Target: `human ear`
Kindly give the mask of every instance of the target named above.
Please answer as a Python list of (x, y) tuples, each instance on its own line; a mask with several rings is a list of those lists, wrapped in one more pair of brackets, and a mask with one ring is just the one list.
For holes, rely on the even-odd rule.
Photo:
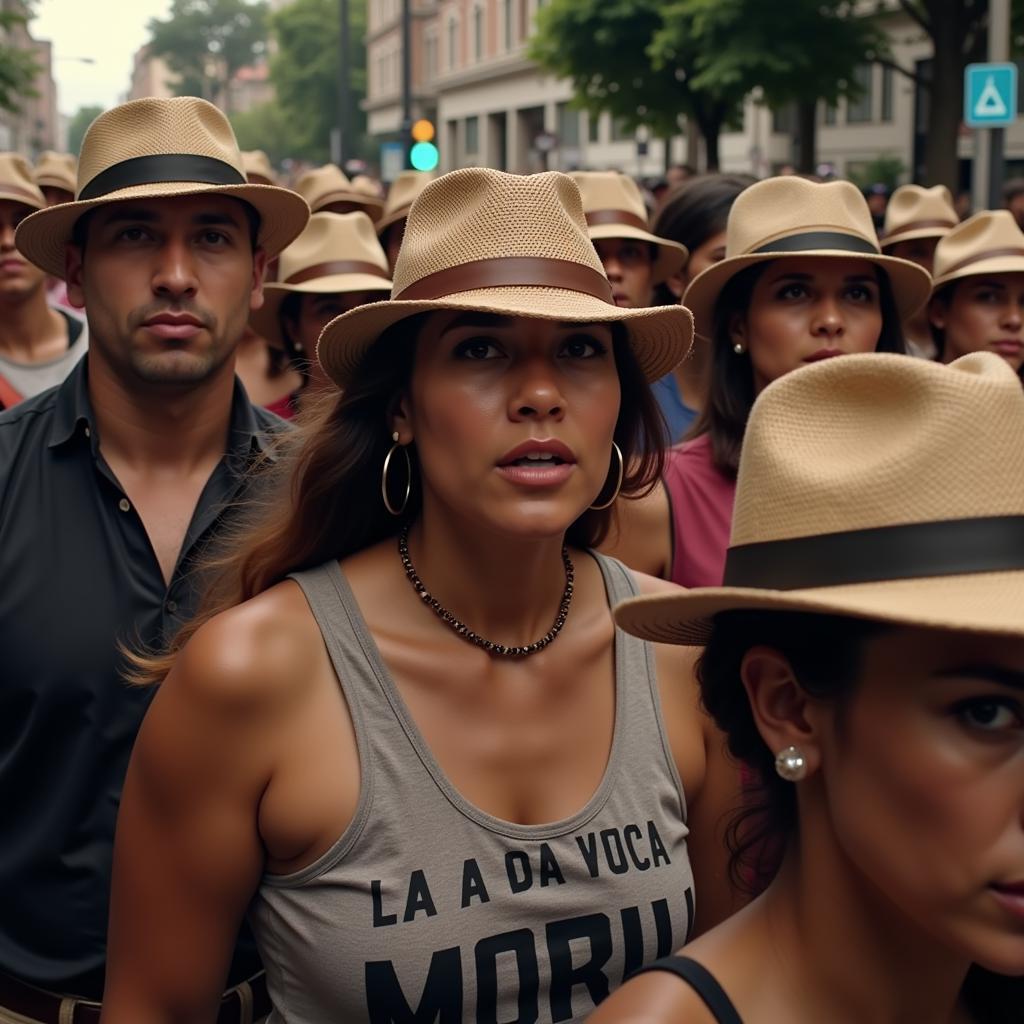
[(734, 347), (738, 345), (745, 351), (747, 347), (747, 326), (745, 316), (739, 313), (734, 313), (730, 318), (728, 329), (730, 340)]
[(685, 281), (682, 274), (674, 274), (666, 279), (665, 284), (669, 291), (679, 300), (681, 300), (685, 290)]
[(947, 307), (944, 301), (938, 298), (933, 298), (929, 303), (927, 307), (927, 314), (931, 325), (940, 330), (944, 330), (947, 322)]
[(81, 247), (69, 243), (65, 248), (65, 276), (68, 299), (78, 309), (84, 308), (85, 304), (84, 292), (82, 286), (83, 253)]
[(768, 748), (775, 754), (794, 746), (803, 755), (808, 775), (817, 770), (821, 762), (820, 738), (822, 725), (820, 702), (814, 701), (799, 684), (788, 660), (778, 651), (766, 646), (757, 646), (748, 651), (742, 660), (740, 672), (757, 728)]
[(264, 303), (264, 279), (268, 261), (266, 252), (261, 248), (256, 248), (253, 253), (253, 273), (250, 300), (250, 310), (256, 310), (262, 307)]
[(389, 415), (389, 423), (392, 436), (397, 435), (397, 443), (404, 445), (410, 444), (414, 439), (411, 414), (411, 405), (408, 395), (403, 393), (393, 401)]

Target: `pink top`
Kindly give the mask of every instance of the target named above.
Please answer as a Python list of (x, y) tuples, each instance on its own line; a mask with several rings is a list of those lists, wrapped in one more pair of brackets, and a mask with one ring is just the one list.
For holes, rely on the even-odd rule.
[(722, 584), (726, 554), (729, 543), (736, 483), (714, 467), (709, 434), (704, 435), (668, 450), (663, 480), (670, 498), (672, 522), (673, 548), (671, 581), (686, 587), (716, 587)]

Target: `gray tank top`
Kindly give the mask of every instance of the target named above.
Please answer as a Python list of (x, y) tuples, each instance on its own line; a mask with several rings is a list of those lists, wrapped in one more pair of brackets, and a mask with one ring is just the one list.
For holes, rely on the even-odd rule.
[[(464, 799), (442, 772), (413, 721), (374, 643), (342, 572), (334, 561), (295, 575), (318, 622), (353, 719), (361, 769), (361, 792), (353, 821), (332, 847), (312, 865), (291, 875), (265, 875), (249, 911), (275, 1007), (271, 1024), (438, 1024), (582, 1021), (631, 972), (684, 944), (694, 915), (693, 880), (687, 852), (684, 795), (662, 723), (650, 645), (615, 629), (616, 718), (610, 756), (602, 782), (585, 807), (568, 819), (541, 825), (518, 825), (487, 814)], [(632, 577), (620, 563), (596, 554), (611, 604), (637, 593)]]

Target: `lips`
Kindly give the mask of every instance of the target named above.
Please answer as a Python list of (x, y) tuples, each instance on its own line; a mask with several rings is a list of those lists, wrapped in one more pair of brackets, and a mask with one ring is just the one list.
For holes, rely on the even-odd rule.
[(0, 260), (0, 272), (9, 273), (19, 271), (25, 267), (25, 262), (19, 259), (8, 257)]
[(842, 350), (834, 348), (824, 348), (803, 359), (803, 363), (812, 363), (841, 356), (845, 353)]
[(998, 352), (1003, 355), (1019, 355), (1024, 347), (1024, 341), (1017, 339), (1001, 339), (992, 343), (992, 347)]
[(141, 325), (151, 333), (165, 339), (180, 340), (191, 338), (204, 329), (205, 325), (197, 318), (189, 314), (177, 314), (163, 313), (148, 319)]
[(517, 465), (529, 467), (541, 467), (545, 465), (572, 464), (576, 462), (575, 455), (569, 447), (557, 439), (532, 439), (517, 446), (501, 457), (497, 465), (502, 468)]

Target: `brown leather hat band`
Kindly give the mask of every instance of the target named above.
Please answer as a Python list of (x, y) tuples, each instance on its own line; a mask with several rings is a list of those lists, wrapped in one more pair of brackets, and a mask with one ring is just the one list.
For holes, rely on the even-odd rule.
[(1024, 248), (1016, 247), (1005, 247), (1007, 248), (992, 249), (969, 256), (950, 267), (940, 273), (936, 272), (935, 277), (945, 277), (973, 264), (991, 259), (996, 259), (1004, 257), (1017, 257), (1024, 258)]
[(937, 219), (924, 219), (907, 223), (896, 228), (885, 235), (882, 243), (887, 245), (896, 240), (902, 235), (913, 231), (936, 228), (943, 229), (951, 229), (957, 226), (957, 221), (935, 218)]
[(346, 274), (369, 274), (384, 280), (388, 280), (388, 274), (385, 269), (373, 263), (367, 261), (347, 260), (338, 260), (321, 263), (296, 272), (284, 280), (282, 284), (297, 284), (320, 278)]
[(537, 287), (561, 289), (586, 294), (609, 304), (614, 304), (612, 289), (606, 277), (595, 269), (573, 261), (540, 257), (500, 257), (469, 262), (442, 270), (413, 282), (401, 292), (393, 296), (394, 300), (412, 301), (441, 299), (458, 293), (480, 289), (506, 287)]
[(633, 227), (649, 233), (649, 225), (644, 219), (628, 211), (615, 209), (603, 209), (589, 212), (584, 215), (588, 226), (598, 226), (615, 224)]

